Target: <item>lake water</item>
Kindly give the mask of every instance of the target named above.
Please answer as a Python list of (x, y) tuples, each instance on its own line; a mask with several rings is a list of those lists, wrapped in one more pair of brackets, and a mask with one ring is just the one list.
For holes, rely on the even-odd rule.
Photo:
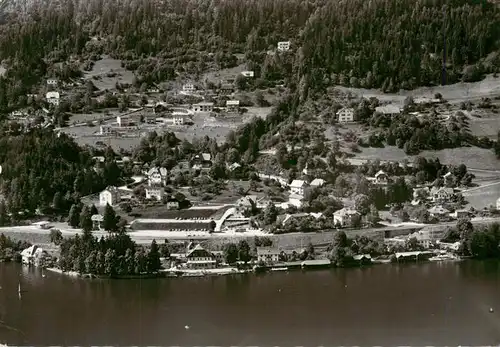
[[(0, 342), (15, 345), (108, 345), (204, 346), (231, 345), (238, 346), (407, 345), (500, 345), (500, 262), (471, 262), (457, 263), (433, 263), (405, 265), (379, 265), (363, 269), (328, 270), (210, 278), (182, 278), (143, 280), (85, 280), (49, 273), (44, 278), (39, 270), (28, 269), (16, 264), (0, 264)], [(18, 296), (19, 281), (23, 291), (21, 300)]]

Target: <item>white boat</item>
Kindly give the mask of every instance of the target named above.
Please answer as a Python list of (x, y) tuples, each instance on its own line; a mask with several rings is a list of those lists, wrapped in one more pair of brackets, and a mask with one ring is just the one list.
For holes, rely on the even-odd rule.
[(439, 254), (428, 259), (431, 261), (457, 261), (461, 260), (459, 257), (451, 254)]
[(278, 267), (274, 268), (271, 268), (271, 271), (288, 271), (288, 268), (286, 267)]

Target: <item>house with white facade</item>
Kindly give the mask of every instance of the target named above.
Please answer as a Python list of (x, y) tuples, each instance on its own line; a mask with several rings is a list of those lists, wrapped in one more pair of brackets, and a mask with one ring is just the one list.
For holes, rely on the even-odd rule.
[(45, 260), (50, 258), (50, 257), (47, 252), (40, 247), (36, 245), (32, 245), (21, 252), (21, 256), (22, 262), (25, 265), (30, 265), (39, 266), (43, 265), (43, 264)]
[(290, 185), (289, 187), (292, 194), (303, 196), (304, 195), (304, 191), (307, 186), (307, 183), (303, 180), (293, 180)]
[(320, 178), (317, 178), (315, 179), (310, 182), (310, 186), (313, 187), (319, 187), (325, 184), (325, 180), (324, 180)]
[(239, 111), (240, 101), (238, 100), (227, 100), (226, 103), (226, 108), (228, 112), (237, 112)]
[(241, 74), (242, 75), (245, 77), (249, 78), (253, 78), (254, 76), (254, 71), (242, 71)]
[(210, 102), (202, 102), (204, 103), (200, 103), (194, 104), (193, 103), (192, 108), (195, 113), (207, 113), (212, 112), (214, 107), (214, 103)]
[(174, 210), (179, 209), (180, 206), (179, 201), (173, 198), (169, 199), (168, 200), (166, 203), (167, 209), (170, 210)]
[(103, 215), (97, 214), (91, 216), (92, 226), (92, 230), (99, 231), (103, 229), (103, 223), (104, 219)]
[(133, 123), (132, 119), (128, 116), (120, 115), (122, 116), (117, 116), (116, 119), (117, 125), (120, 127), (125, 127), (129, 126)]
[(186, 266), (191, 269), (210, 269), (216, 267), (217, 263), (215, 256), (209, 251), (205, 249), (200, 245), (198, 244), (191, 249), (187, 252), (185, 258), (187, 261)]
[(353, 216), (360, 215), (358, 214), (360, 213), (355, 210), (348, 208), (344, 208), (342, 209), (334, 212), (334, 224), (343, 227), (351, 225)]
[(148, 185), (152, 187), (155, 186), (165, 186), (167, 182), (168, 176), (168, 172), (166, 168), (160, 167), (152, 167), (147, 173), (148, 181)]
[(290, 48), (291, 42), (289, 41), (282, 41), (277, 43), (277, 47), (278, 51), (288, 51)]
[(58, 85), (58, 79), (56, 78), (49, 78), (48, 80), (47, 78), (46, 84), (50, 86), (54, 86), (54, 87)]
[(433, 187), (430, 192), (431, 197), (434, 203), (435, 202), (442, 203), (442, 202), (446, 202), (452, 199), (454, 195), (454, 191), (452, 188), (440, 187)]
[(145, 188), (146, 198), (147, 199), (152, 199), (158, 201), (162, 201), (165, 194), (164, 188), (160, 186), (149, 186)]
[(60, 96), (59, 92), (55, 91), (51, 91), (46, 93), (46, 101), (51, 104), (55, 106), (58, 106), (60, 102)]
[(433, 206), (432, 208), (428, 209), (430, 216), (435, 217), (441, 217), (448, 216), (450, 213), (450, 211), (440, 205), (436, 205), (438, 206)]
[(272, 247), (257, 247), (257, 261), (259, 262), (263, 262), (267, 264), (271, 263), (275, 263), (279, 261), (279, 256), (281, 252), (277, 249)]
[(195, 84), (189, 83), (187, 83), (183, 85), (183, 91), (186, 92), (194, 92), (196, 89), (194, 85)]
[(354, 121), (354, 109), (352, 108), (347, 108), (345, 107), (336, 112), (337, 118), (339, 123), (349, 123)]
[(100, 206), (105, 206), (108, 204), (111, 206), (115, 206), (116, 204), (120, 202), (121, 197), (118, 188), (117, 188), (113, 186), (109, 186), (99, 194), (99, 200)]
[(389, 179), (388, 175), (382, 170), (381, 170), (377, 172), (374, 177), (374, 181), (375, 183), (380, 185), (384, 185), (388, 183)]

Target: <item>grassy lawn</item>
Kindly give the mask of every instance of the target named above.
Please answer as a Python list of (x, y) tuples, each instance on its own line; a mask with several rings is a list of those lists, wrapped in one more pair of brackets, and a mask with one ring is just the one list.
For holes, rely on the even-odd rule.
[[(444, 164), (458, 165), (464, 163), (470, 168), (489, 170), (500, 170), (500, 161), (496, 157), (493, 151), (476, 147), (461, 147), (463, 148), (446, 149), (438, 151), (423, 151), (418, 156), (429, 158), (438, 158)], [(361, 148), (362, 152), (357, 154), (355, 158), (360, 159), (373, 160), (377, 159), (391, 161), (396, 161), (400, 162), (404, 159), (413, 160), (416, 156), (409, 156), (405, 154), (403, 150), (393, 146), (388, 146), (384, 148)]]
[(408, 91), (403, 90), (398, 93), (383, 93), (381, 90), (356, 88), (337, 87), (339, 90), (352, 93), (366, 98), (375, 97), (384, 102), (402, 103), (407, 96), (420, 97), (432, 97), (437, 93), (441, 93), (444, 99), (453, 104), (459, 103), (471, 99), (475, 99), (483, 97), (492, 97), (500, 94), (500, 78), (494, 78), (491, 74), (481, 81), (470, 83), (459, 83), (443, 86), (427, 87), (423, 87)]
[[(115, 89), (116, 82), (131, 84), (133, 80), (134, 76), (133, 72), (127, 70), (121, 67), (121, 61), (104, 56), (101, 60), (96, 61), (91, 71), (88, 72), (84, 72), (84, 79), (91, 79), (95, 86), (101, 90), (105, 90), (106, 89), (110, 90)], [(113, 77), (107, 77), (108, 72), (117, 74)], [(99, 79), (94, 79), (95, 75), (99, 77)]]

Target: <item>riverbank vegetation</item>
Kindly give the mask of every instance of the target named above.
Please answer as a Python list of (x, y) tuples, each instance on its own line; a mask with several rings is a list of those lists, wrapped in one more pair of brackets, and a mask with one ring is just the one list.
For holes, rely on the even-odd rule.
[(500, 259), (500, 223), (494, 223), (487, 225), (475, 226), (467, 219), (462, 219), (457, 222), (456, 228), (450, 229), (445, 236), (443, 241), (450, 242), (458, 242), (462, 243), (458, 252), (460, 255), (472, 257), (476, 259), (488, 259), (493, 258)]
[(6, 237), (3, 233), (0, 236), (0, 262), (19, 261), (20, 263), (21, 259), (20, 252), (26, 248), (30, 247), (32, 245), (25, 241), (19, 241), (21, 240), (16, 241), (10, 237)]
[(72, 238), (64, 239), (61, 243), (61, 252), (58, 265), (62, 271), (74, 271), (80, 274), (102, 275), (111, 277), (129, 275), (156, 274), (161, 267), (159, 247), (154, 239), (147, 251), (143, 246), (136, 245), (126, 233), (114, 233), (100, 239), (99, 240), (89, 232), (85, 232), (82, 236), (77, 235)]

